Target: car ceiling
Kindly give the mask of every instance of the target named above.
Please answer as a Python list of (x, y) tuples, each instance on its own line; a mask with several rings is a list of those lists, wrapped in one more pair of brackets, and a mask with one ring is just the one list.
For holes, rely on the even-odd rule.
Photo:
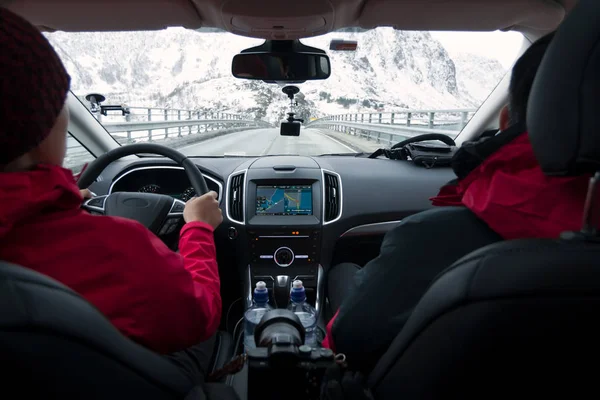
[(22, 15), (44, 30), (81, 31), (104, 31), (155, 30), (177, 26), (193, 29), (206, 28), (217, 28), (246, 36), (269, 39), (293, 39), (320, 35), (337, 29), (350, 27), (373, 28), (379, 26), (390, 26), (403, 30), (435, 30), (478, 31), (509, 30), (542, 32), (553, 30), (578, 0), (295, 0), (48, 0), (0, 0), (0, 4)]

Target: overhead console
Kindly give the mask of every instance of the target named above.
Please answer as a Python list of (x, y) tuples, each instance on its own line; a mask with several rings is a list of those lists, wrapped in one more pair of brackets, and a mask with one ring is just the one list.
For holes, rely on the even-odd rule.
[(277, 40), (288, 40), (320, 35), (332, 30), (334, 19), (334, 10), (330, 1), (324, 0), (315, 0), (307, 4), (303, 2), (283, 2), (276, 0), (262, 0), (259, 8), (256, 3), (245, 0), (229, 0), (222, 3), (221, 8), (221, 17), (226, 30), (239, 35)]
[(322, 226), (339, 219), (342, 210), (341, 195), (341, 178), (337, 173), (323, 169), (310, 157), (270, 157), (259, 159), (245, 170), (235, 172), (228, 178), (227, 216), (229, 220), (244, 226), (246, 245), (244, 257), (248, 265), (248, 296), (257, 281), (264, 280), (271, 291), (273, 303), (279, 307), (286, 307), (291, 283), (295, 279), (301, 279), (307, 291), (308, 298), (317, 308), (321, 307), (318, 295), (322, 270), (320, 257), (321, 247)]

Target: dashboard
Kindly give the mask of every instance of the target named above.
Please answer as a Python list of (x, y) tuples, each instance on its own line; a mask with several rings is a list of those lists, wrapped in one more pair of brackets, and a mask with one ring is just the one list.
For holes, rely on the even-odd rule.
[[(455, 176), (450, 168), (426, 169), (404, 161), (341, 156), (306, 157), (301, 156), (266, 156), (254, 158), (233, 157), (193, 159), (205, 178), (209, 189), (217, 192), (224, 217), (223, 224), (214, 232), (221, 277), (234, 276), (243, 281), (246, 304), (251, 301), (252, 289), (258, 280), (266, 281), (274, 305), (287, 302), (289, 287), (294, 279), (302, 279), (309, 299), (319, 310), (324, 297), (323, 280), (324, 273), (332, 264), (336, 244), (341, 241), (358, 239), (357, 244), (348, 251), (360, 252), (365, 238), (383, 234), (397, 226), (404, 217), (431, 208), (429, 198), (437, 194), (439, 188)], [(107, 194), (120, 191), (161, 193), (186, 201), (195, 194), (183, 169), (166, 158), (145, 158), (118, 160), (107, 167), (90, 189), (99, 194)], [(176, 245), (178, 235), (176, 230), (170, 239)]]
[[(196, 193), (182, 167), (172, 166), (144, 166), (130, 169), (116, 178), (109, 189), (109, 193), (116, 192), (137, 192), (161, 194), (165, 194), (185, 202), (194, 197)], [(203, 173), (208, 189), (217, 192), (220, 196), (223, 190), (222, 183), (218, 180)]]

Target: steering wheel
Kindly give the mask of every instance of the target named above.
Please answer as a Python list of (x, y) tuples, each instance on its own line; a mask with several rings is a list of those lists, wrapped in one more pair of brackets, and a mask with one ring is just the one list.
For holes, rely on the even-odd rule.
[[(128, 192), (117, 192), (107, 195), (95, 197), (84, 202), (82, 208), (96, 215), (118, 216), (135, 220), (141, 223), (154, 233), (158, 235), (170, 234), (176, 229), (183, 215), (185, 202), (166, 195), (150, 193)], [(184, 169), (197, 195), (203, 195), (209, 191), (204, 178), (197, 166), (186, 156), (177, 151), (162, 145), (147, 143), (140, 143), (120, 147), (112, 150), (102, 155), (92, 162), (79, 178), (78, 183), (80, 189), (86, 188), (94, 182), (105, 168), (113, 162), (125, 156), (142, 153), (149, 153), (164, 156), (174, 161)]]

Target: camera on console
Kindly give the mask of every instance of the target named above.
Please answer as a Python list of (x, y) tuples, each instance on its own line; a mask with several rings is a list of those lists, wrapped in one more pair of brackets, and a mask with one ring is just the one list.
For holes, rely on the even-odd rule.
[(326, 370), (335, 364), (334, 354), (330, 349), (322, 348), (314, 348), (304, 345), (305, 331), (299, 318), (292, 311), (281, 309), (276, 309), (268, 312), (263, 316), (255, 330), (254, 336), (257, 344), (256, 348), (247, 350), (247, 355), (249, 371), (248, 380), (248, 399), (260, 398), (265, 400), (286, 398), (286, 400), (305, 399), (319, 399), (322, 381)]

